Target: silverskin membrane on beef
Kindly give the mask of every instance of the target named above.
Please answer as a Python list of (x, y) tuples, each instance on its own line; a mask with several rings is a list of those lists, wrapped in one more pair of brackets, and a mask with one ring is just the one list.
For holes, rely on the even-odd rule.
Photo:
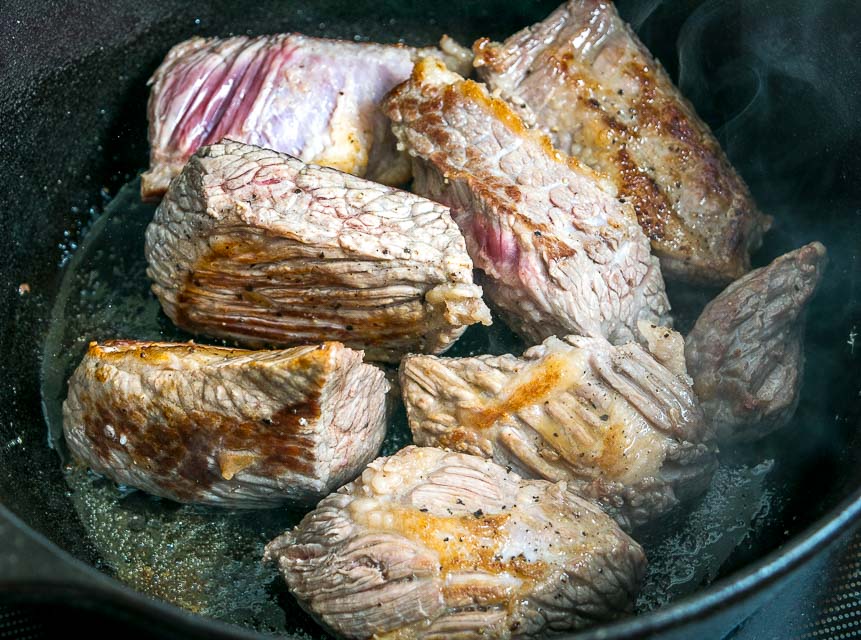
[(142, 176), (142, 195), (145, 200), (158, 200), (198, 147), (215, 143), (226, 137), (288, 153), (304, 161), (328, 166), (394, 186), (409, 180), (409, 163), (398, 153), (384, 116), (380, 113), (378, 102), (392, 87), (407, 78), (418, 55), (436, 55), (461, 68), (470, 69), (472, 55), (450, 38), (443, 36), (439, 49), (340, 41), (293, 33), (252, 37), (208, 38), (194, 37), (173, 47), (150, 80), (151, 90), (148, 104), (150, 167)]
[(397, 362), (407, 352), (439, 353), (450, 347), (470, 324), (492, 322), (480, 289), (473, 281), (473, 267), (461, 235), (447, 207), (421, 197), (328, 168), (306, 163), (284, 154), (231, 140), (199, 149), (174, 181), (146, 231), (147, 270), (164, 311), (178, 326), (198, 334), (234, 340), (249, 346), (309, 344), (332, 339), (365, 351), (369, 360)]
[(680, 503), (705, 492), (717, 464), (713, 433), (705, 420), (685, 368), (683, 337), (670, 329), (644, 324), (640, 330), (648, 338), (649, 350), (636, 343), (614, 346), (601, 337), (551, 337), (517, 357), (512, 355), (453, 358), (412, 355), (403, 360), (400, 372), (402, 393), (415, 443), (425, 446), (435, 446), (489, 458), (528, 477), (567, 482), (572, 489), (597, 502), (627, 530), (658, 518)]
[(358, 479), (324, 499), (298, 526), (272, 541), (266, 548), (265, 558), (276, 563), (298, 603), (338, 637), (351, 639), (412, 640), (537, 638), (564, 631), (586, 627), (630, 613), (647, 564), (642, 549), (595, 505), (575, 494), (566, 484), (524, 479), (494, 462), (474, 456), (410, 446), (390, 457), (374, 460)]
[(745, 182), (733, 168), (709, 127), (701, 120), (662, 67), (623, 20), (610, 0), (569, 0), (541, 22), (521, 30), (500, 44), (481, 38), (474, 46), (479, 77), (511, 104), (531, 124), (548, 133), (556, 147), (611, 177), (618, 187), (619, 195), (634, 205), (639, 222), (650, 239), (666, 278), (704, 284), (725, 285), (750, 270), (750, 253), (758, 248), (771, 220), (758, 209)]
[(694, 387), (708, 419), (722, 442), (740, 442), (756, 440), (787, 424), (797, 409), (804, 370), (804, 337), (806, 311), (822, 280), (827, 263), (827, 251), (821, 243), (814, 242), (777, 258), (767, 266), (753, 271), (730, 285), (706, 306), (686, 340), (685, 348), (687, 364), (694, 381)]
[(92, 344), (69, 382), (69, 392), (63, 407), (65, 441), (75, 459), (121, 484), (177, 501), (235, 508), (268, 508), (286, 504), (311, 504), (359, 474), (378, 453), (386, 432), (386, 397), (388, 386), (383, 371), (362, 361), (362, 353), (333, 342), (284, 350), (250, 351), (192, 344), (117, 340)]
[(448, 205), (465, 237), (470, 255), (485, 277), (482, 284), (488, 297), (513, 329), (534, 345), (551, 335), (603, 336), (616, 343), (642, 338), (637, 327), (640, 319), (658, 325), (669, 325), (669, 306), (657, 258), (651, 256), (649, 242), (637, 222), (632, 206), (617, 199), (614, 186), (600, 175), (552, 147), (547, 136), (526, 128), (522, 120), (507, 104), (489, 94), (485, 87), (451, 72), (438, 59), (424, 58), (417, 63), (409, 80), (395, 88), (382, 104), (398, 139), (413, 158), (414, 192)]

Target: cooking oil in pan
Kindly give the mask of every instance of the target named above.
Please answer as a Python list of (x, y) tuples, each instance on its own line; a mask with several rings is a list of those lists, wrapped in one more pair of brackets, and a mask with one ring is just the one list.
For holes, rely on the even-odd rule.
[[(300, 519), (303, 513), (287, 509), (237, 511), (181, 505), (120, 486), (79, 467), (65, 453), (62, 438), (62, 407), (67, 381), (91, 341), (118, 338), (183, 341), (192, 338), (172, 325), (150, 291), (143, 251), (145, 230), (155, 208), (139, 202), (140, 185), (137, 179), (118, 192), (69, 261), (53, 313), (44, 352), (42, 390), (49, 440), (61, 456), (74, 505), (95, 549), (101, 554), (101, 569), (135, 589), (200, 614), (270, 633), (288, 632), (297, 637), (324, 637), (318, 626), (297, 606), (273, 568), (261, 563), (264, 544)], [(751, 538), (767, 519), (775, 516), (776, 504), (768, 487), (768, 465), (723, 464), (704, 499), (642, 537), (650, 563), (637, 611), (645, 612), (698, 589), (714, 579), (738, 545)], [(455, 356), (522, 351), (523, 345), (497, 321), (492, 328), (472, 327), (449, 353)], [(382, 453), (389, 454), (410, 442), (402, 408), (395, 411)]]

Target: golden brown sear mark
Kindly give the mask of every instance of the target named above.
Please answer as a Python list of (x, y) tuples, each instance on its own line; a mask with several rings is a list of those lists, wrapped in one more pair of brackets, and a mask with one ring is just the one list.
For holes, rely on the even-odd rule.
[(524, 581), (540, 580), (551, 568), (543, 561), (529, 561), (520, 556), (503, 559), (501, 555), (502, 546), (510, 536), (503, 528), (510, 518), (510, 514), (484, 514), (480, 511), (470, 514), (447, 516), (440, 516), (410, 508), (391, 507), (394, 530), (406, 537), (419, 541), (438, 555), (442, 573), (479, 571), (494, 574), (506, 572)]
[(530, 369), (527, 379), (518, 385), (498, 401), (491, 401), (480, 409), (461, 410), (459, 417), (461, 424), (479, 430), (489, 428), (499, 421), (516, 413), (525, 407), (544, 401), (554, 390), (558, 388), (563, 380), (565, 368), (565, 359), (555, 356), (549, 356), (540, 365)]
[[(265, 239), (212, 244), (212, 251), (201, 255), (184, 278), (174, 310), (176, 325), (192, 332), (240, 339), (250, 346), (302, 344), (303, 339), (291, 334), (297, 327), (291, 319), (304, 318), (313, 336), (304, 340), (340, 340), (349, 346), (363, 347), (389, 344), (398, 339), (412, 343), (415, 350), (423, 350), (422, 334), (425, 329), (424, 290), (419, 287), (412, 297), (404, 296), (387, 305), (374, 307), (367, 303), (353, 303), (350, 297), (358, 298), (356, 290), (338, 282), (337, 277), (327, 266), (298, 259), (294, 254), (288, 265), (277, 265), (282, 256), (272, 252)], [(266, 274), (237, 273), (237, 264), (278, 268), (278, 286), (274, 288), (282, 295), (288, 290), (289, 279), (295, 281), (302, 300), (281, 300), (266, 294), (274, 285)], [(332, 287), (336, 293), (309, 294), (308, 288), (317, 284), (321, 288)], [(231, 300), (222, 300), (217, 296), (224, 291), (236, 292)], [(360, 312), (361, 321), (351, 322), (349, 310)], [(431, 282), (424, 285), (427, 290), (439, 283)], [(325, 311), (325, 305), (331, 305), (331, 311)]]
[[(310, 474), (313, 470), (314, 456), (313, 439), (307, 431), (321, 415), (320, 398), (321, 388), (313, 389), (302, 402), (284, 406), (269, 416), (258, 419), (242, 419), (214, 411), (178, 408), (159, 396), (143, 399), (137, 394), (126, 394), (112, 386), (80, 396), (84, 430), (98, 458), (108, 465), (114, 455), (129, 455), (132, 463), (158, 476), (163, 483), (181, 499), (191, 499), (221, 479), (230, 480), (239, 472), (247, 469), (257, 475), (276, 477), (287, 472)], [(190, 348), (222, 356), (239, 355), (243, 350), (187, 345), (137, 345), (132, 348), (136, 355), (154, 364), (167, 358), (168, 354)], [(111, 378), (104, 369), (128, 357), (128, 349), (118, 352), (104, 349), (93, 342), (89, 354), (107, 362), (96, 372), (96, 380), (106, 386)], [(294, 367), (325, 366), (326, 347), (311, 351), (295, 360)], [(103, 346), (121, 346), (123, 342), (117, 341)], [(315, 365), (314, 359), (324, 359)]]

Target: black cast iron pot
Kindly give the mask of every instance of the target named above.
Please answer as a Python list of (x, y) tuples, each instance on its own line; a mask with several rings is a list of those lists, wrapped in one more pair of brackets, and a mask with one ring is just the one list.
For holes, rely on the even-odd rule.
[[(7, 0), (0, 13), (0, 220), (4, 248), (0, 274), (3, 320), (0, 342), (0, 602), (59, 602), (149, 624), (161, 637), (261, 637), (230, 622), (269, 632), (317, 631), (272, 573), (265, 584), (238, 581), (235, 570), (256, 559), (263, 535), (215, 560), (198, 576), (200, 592), (221, 591), (220, 605), (189, 606), (186, 593), (168, 590), (159, 572), (166, 556), (134, 556), (132, 574), (116, 553), (130, 553), (125, 529), (229, 517), (211, 512), (190, 512), (87, 479), (95, 488), (83, 489), (64, 474), (61, 446), (45, 427), (63, 393), (62, 383), (46, 391), (46, 378), (62, 380), (67, 372), (51, 369), (55, 361), (81, 357), (76, 347), (58, 348), (48, 335), (68, 329), (58, 312), (60, 287), (78, 245), (91, 229), (99, 230), (102, 246), (123, 247), (119, 262), (143, 263), (135, 244), (146, 218), (99, 220), (109, 201), (146, 166), (146, 80), (171, 45), (190, 36), (300, 31), (314, 35), (430, 44), (444, 32), (466, 43), (485, 35), (498, 39), (549, 14), (557, 1), (438, 4), (389, 1), (259, 2), (255, 3), (94, 1)], [(798, 592), (813, 597), (820, 583), (814, 580), (838, 540), (850, 534), (861, 513), (861, 370), (855, 336), (861, 324), (861, 203), (858, 185), (861, 91), (858, 11), (853, 0), (812, 3), (795, 0), (620, 0), (619, 7), (709, 122), (762, 205), (777, 220), (754, 264), (818, 238), (828, 246), (831, 262), (824, 286), (810, 312), (807, 335), (807, 366), (801, 403), (792, 425), (755, 447), (722, 453), (726, 471), (712, 499), (734, 498), (722, 506), (696, 505), (645, 535), (655, 569), (638, 616), (577, 637), (726, 637), (769, 599), (786, 608), (771, 631), (781, 638), (781, 624), (793, 616)], [(694, 308), (716, 292), (670, 290), (674, 305)], [(115, 492), (117, 506), (96, 519), (85, 498)], [(690, 561), (693, 573), (684, 580), (672, 572)], [(206, 616), (191, 615), (164, 600), (202, 611)], [(277, 517), (259, 526), (277, 528)], [(252, 604), (230, 609), (233, 600)], [(140, 582), (150, 562), (149, 582)], [(207, 556), (198, 543), (197, 560)]]

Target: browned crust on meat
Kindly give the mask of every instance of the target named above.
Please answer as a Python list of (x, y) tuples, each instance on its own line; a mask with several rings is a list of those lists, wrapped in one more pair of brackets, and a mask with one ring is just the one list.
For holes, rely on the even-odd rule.
[[(532, 364), (515, 374), (518, 378), (516, 385), (507, 387), (478, 405), (454, 406), (455, 424), (423, 441), (451, 450), (465, 453), (491, 455), (492, 447), (486, 436), (487, 430), (502, 422), (509, 421), (525, 408), (548, 403), (555, 394), (564, 392), (578, 372), (570, 367), (563, 356), (551, 354), (537, 363)], [(607, 478), (616, 478), (628, 469), (626, 428), (611, 411), (598, 417), (605, 426), (591, 435), (600, 443), (599, 456), (586, 458), (575, 448), (565, 444), (571, 434), (559, 429), (535, 429), (542, 444), (536, 443), (538, 456), (554, 464), (561, 459), (576, 460), (582, 465), (589, 465), (601, 470)], [(427, 433), (419, 431), (419, 439), (428, 437)], [(590, 441), (588, 446), (598, 448), (598, 443)]]
[(442, 448), (458, 452), (474, 454), (475, 451), (482, 449), (482, 444), (484, 440), (474, 431), (465, 426), (458, 426), (445, 431), (436, 437), (436, 444)]
[[(332, 286), (332, 281), (325, 269), (328, 259), (322, 251), (318, 259), (291, 262), (289, 277), (296, 283), (297, 293), (301, 291), (303, 305), (293, 305), (266, 296), (267, 289), (273, 287), (272, 276), (234, 275), (236, 264), (250, 265), (272, 263), (274, 255), (263, 237), (260, 242), (235, 240), (225, 244), (210, 243), (211, 251), (200, 256), (185, 276), (175, 307), (168, 310), (173, 321), (180, 327), (191, 332), (230, 337), (241, 336), (244, 344), (259, 347), (284, 343), (284, 322), (292, 316), (326, 323), (328, 337), (351, 347), (367, 349), (377, 347), (384, 351), (393, 341), (414, 340), (430, 330), (421, 300), (415, 298), (391, 305), (362, 307), (361, 322), (352, 323), (343, 312), (346, 303), (321, 293), (317, 298), (309, 290), (315, 285), (322, 287)], [(230, 316), (197, 312), (211, 297), (213, 291), (234, 291), (236, 299), (230, 303)], [(282, 295), (289, 284), (282, 273), (276, 287)], [(302, 306), (316, 302), (310, 311), (303, 311)], [(415, 349), (422, 350), (423, 342), (420, 337)], [(330, 311), (320, 306), (328, 302)]]
[(550, 356), (539, 367), (535, 367), (530, 372), (528, 379), (511, 391), (509, 395), (480, 409), (470, 412), (465, 411), (459, 416), (460, 422), (464, 427), (476, 429), (486, 429), (500, 420), (517, 412), (525, 407), (541, 402), (555, 390), (559, 389), (564, 376), (565, 364), (561, 358)]
[[(615, 340), (638, 336), (633, 316), (665, 317), (668, 308), (662, 279), (631, 204), (616, 202), (614, 186), (600, 174), (552, 147), (549, 137), (528, 127), (512, 106), (488, 93), (485, 86), (454, 74), (434, 60), (424, 59), (417, 64), (409, 81), (395, 88), (382, 105), (393, 124), (393, 130), (421, 168), (414, 186), (419, 191), (452, 207), (476, 265), (489, 275), (484, 288), (515, 328), (532, 340), (539, 340), (552, 333), (605, 333)], [(607, 259), (611, 254), (630, 250), (631, 260), (620, 263)], [(472, 161), (480, 146), (489, 157)], [(614, 305), (609, 299), (630, 300), (634, 303)], [(577, 301), (582, 296), (596, 297), (588, 302)], [(535, 322), (543, 314), (547, 322)]]
[[(446, 69), (440, 62), (432, 58), (425, 58), (416, 63), (411, 80), (393, 89), (384, 103), (385, 108), (403, 113), (413, 129), (433, 142), (437, 148), (444, 149), (450, 146), (449, 133), (439, 114), (470, 108), (477, 104), (490, 111), (500, 123), (519, 136), (535, 139), (547, 157), (580, 173), (596, 174), (593, 170), (554, 148), (548, 136), (526, 127), (521, 119), (506, 102), (489, 94), (484, 86), (469, 79), (441, 86), (428, 82), (427, 73), (429, 69)], [(535, 223), (518, 213), (516, 204), (522, 200), (522, 194), (518, 187), (498, 178), (489, 172), (469, 172), (458, 169), (447, 158), (444, 152), (436, 152), (429, 158), (447, 180), (464, 183), (469, 191), (489, 208), (518, 218), (527, 231), (541, 235), (549, 231), (544, 225)], [(542, 236), (542, 249), (548, 259), (560, 260), (573, 254), (573, 248), (550, 234)], [(410, 84), (423, 86), (421, 101), (408, 93)]]
[[(547, 156), (557, 162), (565, 164), (579, 172), (593, 172), (575, 158), (566, 155), (554, 148), (550, 139), (547, 135), (525, 126), (522, 119), (507, 102), (488, 93), (485, 86), (468, 78), (452, 84), (438, 85), (428, 76), (429, 72), (447, 71), (445, 65), (435, 58), (422, 58), (415, 66), (410, 80), (395, 87), (384, 101), (384, 105), (397, 103), (398, 110), (410, 114), (410, 121), (417, 115), (424, 116), (425, 127), (417, 129), (426, 134), (441, 148), (449, 147), (449, 137), (438, 114), (451, 111), (465, 104), (476, 104), (482, 106), (516, 135), (535, 139)], [(409, 94), (409, 86), (424, 86), (421, 101)]]
[[(536, 113), (537, 119), (551, 131), (566, 130), (586, 149), (586, 160), (594, 169), (606, 172), (617, 184), (619, 195), (634, 204), (638, 220), (650, 240), (665, 274), (694, 283), (725, 284), (750, 271), (750, 252), (758, 248), (772, 221), (758, 210), (747, 186), (729, 162), (707, 125), (700, 120), (693, 108), (679, 93), (664, 70), (608, 2), (571, 2), (559, 8), (550, 18), (511, 37), (504, 45), (482, 38), (474, 43), (475, 65), (493, 85), (493, 77), (511, 74), (516, 88), (524, 81), (519, 74), (541, 70), (572, 104), (582, 117), (560, 112), (561, 123), (553, 120), (553, 107), (526, 105), (551, 111), (549, 123)], [(633, 97), (609, 89), (592, 74), (591, 60), (583, 60), (572, 43), (560, 35), (565, 29), (581, 27), (598, 12), (606, 12), (605, 25), (614, 47), (624, 47), (624, 59), (615, 74), (633, 81), (639, 89)], [(656, 169), (632, 150), (643, 135), (659, 141), (668, 155)], [(711, 200), (698, 210), (679, 211), (676, 190), (686, 188), (686, 181)], [(548, 42), (528, 65), (518, 65), (525, 42), (543, 37), (560, 39)], [(709, 218), (705, 231), (697, 228), (703, 214)], [(624, 123), (616, 116), (621, 108), (627, 115)], [(555, 90), (548, 86), (544, 98), (552, 98)], [(536, 83), (531, 90), (541, 93)], [(695, 166), (695, 173), (685, 168)]]
[[(506, 514), (485, 514), (480, 511), (467, 515), (440, 516), (414, 509), (395, 507), (393, 511), (393, 529), (408, 539), (419, 541), (438, 555), (441, 574), (473, 571), (497, 574), (505, 572), (524, 581), (539, 581), (553, 569), (547, 563), (539, 561), (529, 561), (521, 555), (503, 560), (500, 555), (501, 548), (508, 537), (503, 528), (510, 516)], [(498, 594), (494, 592), (485, 595), (493, 598)], [(504, 601), (509, 599), (506, 593)]]
[[(148, 273), (165, 312), (178, 326), (195, 333), (233, 340), (251, 348), (280, 347), (337, 339), (352, 348), (364, 350), (370, 360), (396, 361), (407, 352), (441, 352), (450, 346), (472, 322), (490, 323), (490, 315), (473, 280), (472, 265), (461, 236), (448, 210), (429, 200), (302, 162), (285, 154), (229, 141), (199, 150), (170, 189), (147, 233)], [(424, 227), (435, 229), (430, 237), (422, 237)], [(284, 188), (299, 196), (282, 198)], [(330, 199), (330, 188), (338, 189), (337, 197)]]
[[(302, 402), (283, 406), (269, 417), (256, 420), (241, 420), (215, 412), (194, 410), (190, 412), (173, 410), (168, 402), (158, 403), (163, 416), (146, 415), (130, 397), (115, 398), (110, 389), (79, 392), (84, 432), (97, 458), (108, 465), (114, 452), (129, 455), (134, 464), (159, 475), (161, 484), (180, 500), (191, 500), (219, 480), (208, 464), (209, 459), (217, 460), (223, 479), (229, 479), (240, 470), (247, 469), (261, 476), (276, 477), (287, 472), (312, 474), (314, 466), (314, 439), (306, 434), (307, 424), (311, 424), (321, 416), (321, 386), (309, 392)], [(91, 343), (86, 357), (103, 361), (104, 365), (121, 367), (124, 359), (136, 357), (156, 366), (178, 351), (195, 351), (227, 356), (248, 353), (242, 350), (194, 345), (169, 345), (113, 341), (102, 344)], [(330, 350), (341, 345), (328, 343), (292, 361), (291, 366), (297, 369), (317, 368), (328, 371), (332, 366)], [(97, 369), (95, 376), (97, 382), (105, 383), (106, 379)], [(105, 438), (107, 428), (115, 430), (116, 438)], [(121, 439), (134, 444), (123, 448)], [(255, 367), (252, 360), (246, 366)]]
[(602, 451), (600, 456), (594, 460), (594, 465), (606, 472), (608, 478), (613, 478), (618, 477), (627, 467), (626, 455), (625, 451), (626, 441), (624, 433), (624, 424), (617, 422), (610, 425), (608, 429), (602, 433)]
[(139, 358), (150, 364), (157, 364), (167, 362), (169, 355), (178, 354), (207, 354), (224, 357), (229, 357), (247, 354), (252, 351), (244, 349), (197, 344), (192, 342), (182, 344), (176, 343), (144, 342), (134, 340), (116, 339), (105, 341), (101, 343), (95, 341), (89, 342), (87, 356), (104, 361), (120, 364), (130, 356)]
[[(725, 245), (731, 249), (726, 256), (707, 256), (708, 249), (701, 238), (684, 224), (661, 184), (656, 181), (651, 171), (634, 160), (627, 147), (644, 130), (651, 130), (664, 137), (678, 162), (698, 162), (698, 177), (707, 191), (730, 202), (743, 200), (749, 209), (735, 213), (737, 219), (761, 216), (756, 210), (747, 187), (729, 164), (715, 139), (698, 131), (691, 122), (692, 114), (656, 87), (662, 79), (656, 78), (657, 62), (638, 64), (631, 62), (626, 66), (625, 73), (638, 81), (640, 92), (632, 102), (631, 113), (635, 115), (635, 131), (617, 119), (597, 99), (580, 96), (581, 103), (595, 112), (606, 128), (604, 135), (612, 135), (617, 151), (604, 153), (601, 166), (613, 173), (622, 198), (631, 199), (638, 221), (652, 242), (654, 250), (662, 257), (670, 253), (674, 261), (711, 260), (711, 267), (718, 271), (713, 277), (702, 273), (701, 280), (718, 282), (734, 280), (750, 270), (749, 246), (759, 240), (748, 240), (754, 229), (744, 234), (738, 224), (730, 223)], [(599, 95), (605, 90), (591, 82), (592, 95)], [(663, 264), (666, 271), (673, 273), (678, 270), (665, 260)], [(582, 82), (581, 76), (575, 71), (569, 74), (574, 81)], [(601, 140), (592, 140), (593, 147), (601, 149)], [(563, 70), (571, 62), (563, 57)]]

